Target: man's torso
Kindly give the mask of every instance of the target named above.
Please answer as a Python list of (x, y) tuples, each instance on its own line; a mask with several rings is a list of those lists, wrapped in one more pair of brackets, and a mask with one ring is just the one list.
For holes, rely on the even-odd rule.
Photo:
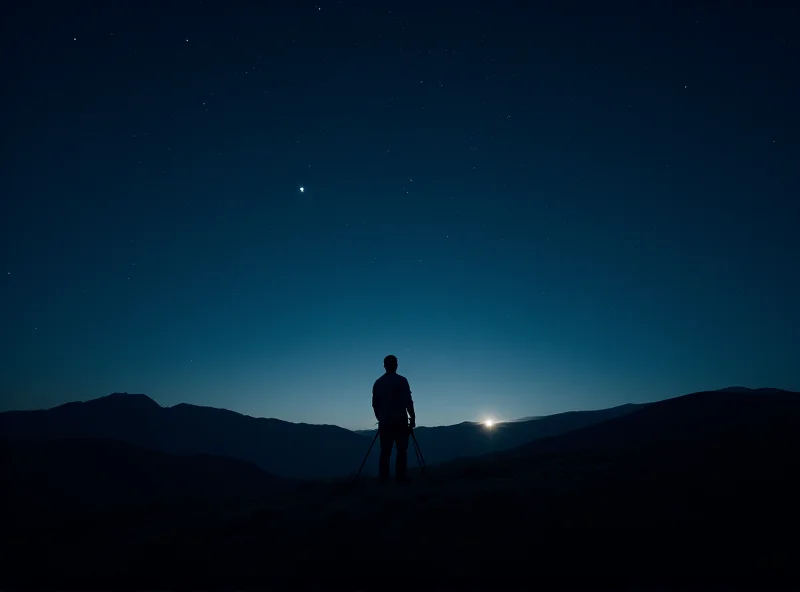
[(377, 379), (373, 387), (373, 391), (376, 408), (381, 423), (396, 424), (407, 424), (408, 419), (407, 408), (410, 397), (410, 389), (407, 379), (399, 374), (387, 373)]

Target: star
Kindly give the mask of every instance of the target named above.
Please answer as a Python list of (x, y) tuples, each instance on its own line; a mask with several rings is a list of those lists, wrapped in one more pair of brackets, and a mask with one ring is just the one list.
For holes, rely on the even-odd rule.
[(301, 193), (304, 193), (304, 188), (302, 185), (299, 189)]

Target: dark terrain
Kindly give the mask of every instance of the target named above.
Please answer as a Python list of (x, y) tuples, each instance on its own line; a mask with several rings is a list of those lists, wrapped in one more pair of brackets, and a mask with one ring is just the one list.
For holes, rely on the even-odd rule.
[[(232, 487), (204, 496), (188, 495), (186, 503), (108, 508), (90, 519), (6, 530), (8, 579), (31, 586), (47, 583), (75, 586), (219, 587), (322, 584), (377, 588), (381, 584), (445, 589), (478, 585), (482, 587), (644, 586), (785, 588), (797, 583), (795, 538), (800, 524), (800, 482), (796, 477), (800, 455), (800, 394), (782, 391), (733, 389), (688, 395), (635, 408), (632, 412), (494, 454), (433, 465), (408, 488), (381, 488), (370, 479), (289, 484), (269, 476), (259, 481), (246, 463), (230, 464)], [(196, 462), (214, 463), (208, 479), (213, 482), (227, 461), (184, 457), (168, 461), (159, 456), (158, 462), (180, 464), (195, 483), (203, 481)], [(69, 454), (37, 447), (37, 464), (67, 463)], [(103, 481), (102, 474), (83, 473), (82, 479)], [(4, 459), (4, 477), (18, 478)], [(231, 492), (241, 487), (242, 497), (232, 503)], [(35, 503), (48, 506), (48, 495)]]
[(3, 469), (4, 504), (2, 510), (3, 522), (6, 526), (25, 527), (54, 526), (69, 520), (76, 520), (125, 507), (159, 505), (173, 507), (188, 503), (219, 502), (245, 503), (263, 499), (266, 495), (292, 488), (296, 482), (270, 475), (251, 463), (229, 458), (204, 455), (180, 456), (141, 449), (119, 441), (107, 439), (76, 439), (46, 440), (14, 439), (0, 441), (0, 453)]

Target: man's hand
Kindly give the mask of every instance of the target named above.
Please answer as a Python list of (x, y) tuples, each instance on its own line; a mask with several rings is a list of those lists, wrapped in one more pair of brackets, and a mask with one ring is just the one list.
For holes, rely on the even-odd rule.
[(409, 422), (409, 429), (413, 430), (416, 426), (415, 418), (411, 418)]

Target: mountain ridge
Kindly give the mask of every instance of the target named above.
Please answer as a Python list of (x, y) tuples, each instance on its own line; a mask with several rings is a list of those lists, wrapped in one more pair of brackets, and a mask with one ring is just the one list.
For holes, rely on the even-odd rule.
[(209, 454), (240, 459), (254, 463), (269, 473), (290, 478), (325, 478), (343, 474), (363, 451), (363, 437), (337, 426), (314, 426), (306, 424), (295, 424), (272, 418), (254, 418), (231, 410), (185, 404), (163, 407), (144, 394), (113, 393), (107, 396), (85, 401), (68, 403), (46, 410), (0, 412), (0, 437), (8, 438), (29, 436), (53, 439), (86, 438), (106, 438), (120, 440), (145, 449), (180, 455)]
[[(363, 470), (365, 475), (375, 475), (379, 446), (369, 447), (374, 431), (357, 433), (334, 425), (295, 423), (275, 418), (252, 417), (232, 410), (182, 403), (166, 408), (144, 394), (113, 393), (101, 398), (64, 404), (47, 410), (0, 412), (0, 437), (37, 437), (53, 439), (86, 438), (104, 438), (117, 439), (145, 449), (180, 455), (210, 454), (253, 462), (268, 473), (287, 478), (300, 479), (336, 478), (355, 473), (366, 452), (370, 449), (370, 457)], [(625, 406), (617, 409), (559, 414), (527, 423), (498, 424), (490, 429), (481, 424), (470, 422), (432, 428), (421, 426), (415, 432), (427, 462), (432, 464), (464, 456), (474, 456), (512, 447), (541, 436), (573, 429), (627, 411)]]
[[(0, 438), (35, 437), (54, 439), (85, 438), (117, 439), (145, 449), (180, 455), (207, 454), (238, 459), (253, 463), (270, 474), (291, 479), (318, 479), (337, 478), (354, 473), (369, 447), (374, 431), (355, 432), (333, 425), (295, 423), (275, 418), (252, 417), (232, 410), (182, 403), (164, 408), (146, 394), (117, 393), (91, 400), (66, 403), (47, 410), (0, 412)], [(427, 463), (433, 464), (509, 450), (540, 439), (555, 436), (637, 412), (657, 403), (628, 404), (606, 409), (565, 412), (521, 422), (501, 422), (490, 427), (476, 422), (463, 422), (449, 426), (417, 427), (415, 435)], [(741, 386), (717, 390), (717, 397), (758, 396), (784, 392), (779, 389), (745, 389)], [(373, 446), (364, 468), (364, 475), (374, 475), (377, 467), (378, 446)]]

